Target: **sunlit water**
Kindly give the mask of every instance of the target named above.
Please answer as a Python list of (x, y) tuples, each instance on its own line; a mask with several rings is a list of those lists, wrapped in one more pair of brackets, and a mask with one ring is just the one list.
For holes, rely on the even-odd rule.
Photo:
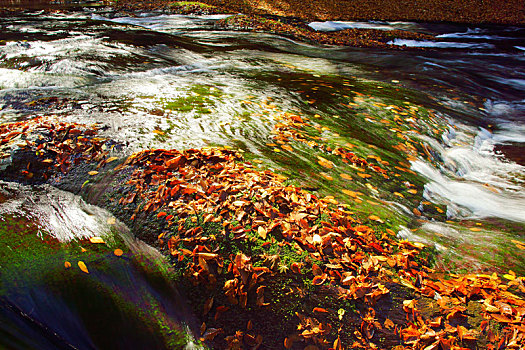
[[(369, 203), (380, 199), (389, 215), (399, 215), (410, 228), (399, 228), (401, 237), (423, 241), (455, 256), (486, 250), (488, 255), (474, 256), (472, 262), (481, 268), (493, 265), (500, 269), (514, 263), (516, 271), (523, 268), (523, 253), (510, 242), (514, 240), (523, 242), (523, 224), (525, 220), (524, 164), (525, 118), (525, 54), (522, 43), (525, 37), (525, 27), (474, 27), (434, 24), (333, 22), (311, 24), (316, 30), (332, 30), (357, 27), (418, 30), (439, 35), (436, 42), (395, 40), (391, 44), (439, 49), (427, 51), (388, 51), (316, 46), (269, 34), (219, 31), (215, 23), (225, 16), (188, 16), (149, 14), (127, 17), (102, 10), (87, 9), (73, 14), (29, 14), (1, 19), (0, 32), (0, 119), (4, 123), (52, 113), (65, 120), (107, 126), (103, 134), (124, 143), (126, 153), (152, 147), (184, 149), (196, 147), (227, 146), (243, 151), (247, 157), (261, 160), (264, 167), (281, 172), (320, 195), (333, 195), (359, 212), (371, 213), (373, 209), (341, 195), (342, 185), (363, 193)], [(413, 157), (407, 165), (420, 181), (417, 190), (424, 197), (417, 202), (391, 195), (396, 185), (354, 177), (354, 183), (334, 184), (320, 178), (315, 156), (308, 150), (276, 153), (272, 130), (282, 119), (282, 112), (295, 113), (326, 127), (321, 135), (327, 139), (356, 144), (362, 156), (373, 153), (394, 162), (400, 159), (389, 143), (397, 131), (380, 124), (380, 118), (393, 120), (392, 106), (415, 107), (411, 116), (403, 116), (407, 123), (429, 129), (438, 128), (444, 132), (407, 133), (427, 150)], [(13, 199), (0, 212), (5, 216), (29, 207), (25, 217), (62, 242), (98, 235), (107, 231), (107, 213), (86, 205), (80, 199), (47, 188)], [(425, 200), (444, 212), (415, 218), (412, 208), (425, 209)], [(424, 119), (422, 110), (432, 110), (433, 119)], [(146, 295), (153, 293), (146, 284)], [(468, 230), (473, 225), (481, 230)], [(336, 171), (352, 172), (350, 168)]]

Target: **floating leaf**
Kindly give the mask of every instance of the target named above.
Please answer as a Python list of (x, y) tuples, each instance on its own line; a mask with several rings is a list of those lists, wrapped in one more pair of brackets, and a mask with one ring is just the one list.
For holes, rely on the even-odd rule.
[(70, 262), (69, 261), (65, 261), (64, 265), (66, 269), (68, 269), (72, 266)]
[(329, 169), (332, 169), (334, 165), (333, 164), (331, 161), (319, 156), (318, 157), (318, 163), (322, 166)]
[(372, 177), (371, 176), (370, 174), (362, 173), (357, 173), (358, 176), (364, 179)]
[(119, 257), (123, 255), (123, 251), (119, 248), (118, 248), (114, 250), (114, 255), (119, 256)]
[(325, 179), (329, 181), (333, 181), (334, 180), (333, 177), (326, 173), (322, 172), (320, 172), (320, 175), (325, 178)]
[(86, 264), (82, 261), (79, 261), (78, 264), (79, 267), (83, 272), (88, 274), (89, 273), (89, 269), (88, 271)]
[(87, 173), (91, 176), (97, 175), (99, 172), (97, 171), (90, 171)]
[(340, 176), (342, 178), (346, 180), (353, 180), (353, 178), (349, 175), (345, 173), (341, 173)]
[(357, 192), (345, 189), (343, 189), (342, 192), (354, 198), (357, 198), (358, 196)]
[(384, 222), (380, 219), (381, 218), (375, 215), (371, 215), (367, 217), (369, 218), (367, 219), (374, 221), (376, 221), (382, 223)]

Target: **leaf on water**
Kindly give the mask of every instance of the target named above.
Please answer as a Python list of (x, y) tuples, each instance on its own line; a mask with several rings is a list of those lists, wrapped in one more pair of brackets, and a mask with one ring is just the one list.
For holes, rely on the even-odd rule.
[(371, 215), (367, 218), (370, 220), (380, 222), (378, 223), (383, 223), (383, 222), (380, 217), (379, 217), (375, 215)]
[(69, 261), (65, 261), (64, 265), (66, 269), (69, 269), (71, 267), (71, 263)]
[(119, 257), (123, 255), (123, 251), (119, 248), (118, 248), (114, 250), (114, 255), (118, 256)]
[(100, 237), (92, 237), (89, 239), (91, 243), (95, 243), (93, 244), (100, 243), (98, 244), (102, 243), (102, 244), (106, 242)]
[(283, 145), (280, 147), (290, 152), (293, 152), (294, 151), (292, 147), (289, 145)]
[(322, 166), (329, 169), (332, 169), (334, 165), (333, 164), (331, 161), (319, 156), (318, 157), (318, 163)]
[(370, 174), (362, 173), (357, 173), (358, 176), (364, 179), (372, 177), (371, 176)]
[(87, 267), (83, 261), (79, 261), (78, 264), (79, 267), (81, 271), (83, 271), (85, 273), (89, 274), (89, 269), (88, 271)]
[(358, 197), (357, 192), (345, 189), (343, 189), (342, 192), (354, 198), (357, 198)]
[(346, 180), (353, 180), (353, 178), (349, 175), (345, 173), (341, 173), (340, 176), (342, 178)]
[(87, 173), (91, 176), (97, 175), (99, 172), (97, 171), (90, 171)]
[(109, 163), (118, 159), (118, 157), (110, 157), (106, 159), (106, 163)]
[(320, 175), (324, 178), (329, 181), (333, 181), (334, 180), (333, 177), (326, 173), (322, 172), (320, 172)]

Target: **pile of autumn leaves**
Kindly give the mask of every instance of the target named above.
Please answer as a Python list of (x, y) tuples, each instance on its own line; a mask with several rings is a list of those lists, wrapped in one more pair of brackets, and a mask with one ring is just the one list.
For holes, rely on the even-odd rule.
[[(254, 300), (255, 307), (265, 308), (273, 301), (265, 299), (265, 282), (274, 276), (282, 273), (306, 274), (314, 286), (328, 285), (337, 292), (338, 297), (362, 302), (371, 307), (390, 290), (378, 281), (396, 281), (422, 295), (436, 299), (444, 316), (426, 319), (418, 312), (416, 300), (405, 300), (403, 307), (407, 314), (407, 325), (394, 325), (389, 319), (383, 326), (396, 329), (407, 348), (444, 349), (460, 349), (457, 344), (477, 339), (480, 332), (487, 332), (489, 341), (498, 347), (519, 348), (525, 333), (522, 325), (525, 305), (520, 297), (507, 291), (513, 285), (524, 291), (522, 278), (511, 276), (512, 281), (505, 285), (496, 276), (472, 275), (437, 282), (429, 277), (431, 270), (415, 261), (421, 245), (392, 239), (388, 233), (379, 233), (358, 222), (331, 197), (320, 198), (292, 186), (284, 186), (280, 177), (268, 171), (258, 172), (248, 164), (239, 162), (239, 155), (227, 150), (212, 149), (183, 151), (151, 150), (135, 154), (123, 166), (137, 166), (129, 183), (147, 204), (136, 209), (158, 212), (157, 217), (167, 221), (176, 233), (165, 242), (172, 255), (180, 259), (191, 258), (186, 275), (198, 286), (223, 290), (230, 304), (246, 308), (249, 300)], [(253, 237), (260, 237), (263, 247), (270, 244), (289, 245), (300, 254), (307, 251), (308, 259), (294, 263), (286, 269), (281, 269), (274, 261), (280, 257), (248, 256), (241, 251), (234, 256), (223, 256), (209, 248), (217, 237), (206, 236), (200, 225), (189, 227), (184, 222), (198, 214), (204, 219), (199, 223), (216, 222), (222, 226), (221, 236), (232, 236), (233, 240), (257, 241)], [(364, 316), (360, 328), (354, 332), (356, 343), (343, 345), (339, 337), (329, 342), (333, 325), (320, 322), (312, 312), (311, 316), (297, 314), (297, 333), (282, 340), (285, 348), (292, 348), (294, 340), (322, 348), (341, 348), (345, 346), (373, 348), (374, 328), (382, 326), (371, 313)], [(471, 300), (483, 300), (484, 321), (479, 332), (460, 325), (452, 326), (459, 319), (465, 317), (466, 303)], [(225, 336), (230, 348), (257, 347), (263, 340), (260, 335), (238, 332)], [(215, 311), (216, 317), (230, 306), (214, 305), (212, 299), (206, 302), (204, 313)], [(222, 333), (220, 329), (207, 330), (203, 324), (203, 339), (210, 340)], [(488, 321), (501, 323), (504, 327), (500, 334), (494, 334), (488, 327)], [(218, 270), (229, 275), (224, 285), (217, 285)], [(254, 261), (265, 261), (264, 266), (254, 266)], [(124, 205), (130, 202), (129, 196), (121, 200)]]
[[(319, 198), (296, 187), (284, 185), (281, 177), (268, 171), (257, 171), (248, 163), (242, 163), (239, 154), (225, 149), (204, 150), (146, 150), (133, 155), (114, 170), (135, 169), (126, 184), (133, 190), (119, 199), (122, 206), (140, 203), (136, 210), (154, 213), (157, 219), (167, 222), (169, 236), (160, 235), (159, 240), (174, 258), (189, 261), (184, 275), (197, 286), (223, 292), (230, 304), (245, 308), (267, 308), (274, 301), (266, 298), (268, 283), (275, 276), (292, 273), (310, 279), (313, 286), (330, 288), (339, 298), (352, 300), (370, 307), (353, 334), (354, 343), (345, 345), (335, 331), (337, 326), (319, 320), (313, 309), (309, 315), (297, 314), (297, 332), (283, 339), (284, 348), (295, 348), (301, 344), (312, 349), (374, 348), (374, 330), (384, 327), (398, 333), (403, 347), (409, 349), (461, 349), (460, 345), (483, 336), (488, 340), (488, 348), (522, 349), (525, 342), (525, 301), (514, 290), (525, 294), (524, 279), (511, 273), (505, 277), (509, 282), (505, 284), (495, 275), (477, 275), (455, 276), (447, 280), (432, 278), (432, 270), (415, 262), (422, 245), (396, 240), (391, 231), (377, 232), (358, 221), (332, 197)], [(105, 140), (97, 138), (95, 128), (41, 119), (0, 125), (0, 145), (2, 149), (14, 143), (26, 151), (35, 152), (42, 165), (56, 172), (65, 173), (74, 165), (83, 162), (100, 166), (112, 160), (104, 149)], [(406, 324), (396, 324), (387, 319), (382, 325), (374, 315), (373, 306), (390, 291), (385, 285), (387, 281), (401, 284), (413, 292), (436, 300), (442, 316), (428, 317), (419, 311), (417, 299), (405, 300)], [(308, 258), (285, 267), (279, 256), (248, 256), (246, 251), (223, 257), (213, 243), (224, 238), (261, 244), (263, 248), (273, 244), (285, 246)], [(217, 328), (209, 329), (203, 323), (202, 338), (210, 342), (216, 337), (223, 337), (231, 349), (260, 347), (264, 340), (261, 335), (244, 331), (228, 334)], [(454, 321), (466, 317), (466, 304), (472, 300), (480, 302), (484, 319), (478, 329), (470, 329)], [(212, 298), (204, 303), (204, 314), (215, 312), (216, 320), (229, 306), (215, 304)], [(216, 223), (221, 229), (217, 235), (206, 235), (203, 226), (207, 223)], [(218, 285), (218, 273), (228, 276), (224, 284)], [(33, 164), (19, 169), (26, 178)], [(499, 332), (494, 331), (494, 324), (499, 324)], [(194, 225), (186, 225), (189, 219)]]

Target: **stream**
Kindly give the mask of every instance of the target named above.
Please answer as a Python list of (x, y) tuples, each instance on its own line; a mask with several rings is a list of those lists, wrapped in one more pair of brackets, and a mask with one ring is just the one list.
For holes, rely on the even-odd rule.
[[(327, 31), (358, 27), (414, 30), (437, 35), (436, 41), (393, 40), (390, 44), (428, 50), (386, 50), (318, 46), (271, 34), (220, 30), (216, 24), (227, 15), (191, 16), (142, 13), (130, 18), (106, 8), (87, 6), (80, 11), (48, 12), (34, 10), (0, 18), (0, 122), (5, 123), (52, 115), (56, 120), (101, 125), (103, 136), (123, 143), (125, 155), (148, 148), (183, 149), (222, 146), (238, 150), (254, 165), (286, 176), (289, 184), (300, 186), (321, 197), (332, 196), (363, 220), (373, 214), (391, 226), (400, 238), (432, 245), (440, 257), (435, 265), (447, 271), (489, 271), (525, 273), (525, 27), (473, 26), (451, 24), (332, 22), (310, 24), (314, 29)], [(91, 206), (75, 195), (47, 186), (26, 186), (0, 181), (0, 346), (12, 349), (152, 349), (194, 347), (195, 319), (170, 280), (171, 271), (158, 251), (135, 239), (126, 227), (105, 210)], [(328, 148), (346, 147), (359, 156), (374, 161), (388, 171), (388, 177), (364, 176), (361, 168), (351, 165), (328, 168), (318, 161), (324, 152), (300, 142), (284, 148), (274, 132), (287, 115), (299, 115), (313, 126), (302, 131)], [(101, 237), (106, 244), (91, 244), (92, 237)], [(89, 273), (81, 270), (79, 261), (88, 265)]]

